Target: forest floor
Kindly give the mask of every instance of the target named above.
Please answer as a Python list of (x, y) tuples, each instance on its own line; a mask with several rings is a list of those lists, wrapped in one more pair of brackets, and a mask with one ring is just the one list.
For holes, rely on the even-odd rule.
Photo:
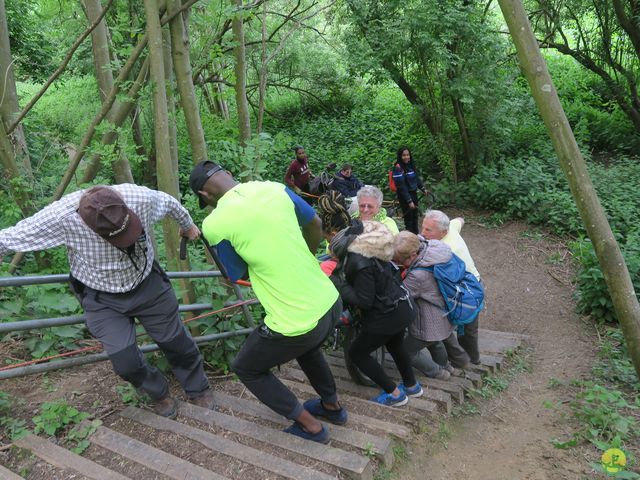
[[(451, 417), (441, 420), (439, 428), (419, 436), (420, 440), (406, 446), (393, 470), (379, 472), (376, 478), (469, 480), (543, 480), (597, 478), (590, 465), (599, 461), (599, 452), (588, 444), (565, 450), (555, 448), (551, 441), (556, 438), (566, 439), (574, 427), (566, 413), (575, 393), (571, 380), (591, 378), (590, 369), (596, 359), (598, 342), (597, 333), (591, 322), (574, 313), (571, 257), (562, 241), (516, 221), (496, 227), (488, 226), (485, 217), (467, 214), (463, 234), (487, 286), (487, 308), (479, 319), (483, 328), (530, 335), (528, 346), (519, 352), (512, 363), (517, 369), (501, 374), (506, 387), (502, 392), (477, 401)], [(116, 386), (122, 384), (106, 363), (51, 374), (3, 381), (0, 389), (22, 400), (16, 415), (28, 420), (36, 414), (42, 402), (63, 398), (81, 410), (91, 412), (94, 417), (107, 419), (113, 413), (122, 409), (122, 400), (116, 392)], [(65, 478), (39, 463), (31, 465), (30, 479)], [(0, 450), (0, 462), (15, 468), (20, 459), (7, 457), (9, 450)], [(6, 344), (0, 347), (0, 354), (19, 355), (19, 346)], [(0, 430), (0, 445), (8, 442)]]

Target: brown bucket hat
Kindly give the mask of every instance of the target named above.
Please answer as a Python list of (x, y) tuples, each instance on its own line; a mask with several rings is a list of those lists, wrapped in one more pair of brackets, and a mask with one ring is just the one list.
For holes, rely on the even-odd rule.
[(107, 186), (96, 186), (86, 191), (82, 196), (79, 203), (78, 213), (83, 220), (90, 228), (107, 241), (118, 248), (125, 248), (134, 244), (142, 233), (143, 229), (140, 219), (132, 210), (127, 207), (123, 199), (117, 191)]

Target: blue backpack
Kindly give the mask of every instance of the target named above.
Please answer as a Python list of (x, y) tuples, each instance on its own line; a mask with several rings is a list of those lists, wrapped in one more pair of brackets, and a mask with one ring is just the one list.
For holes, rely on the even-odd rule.
[(446, 314), (450, 323), (458, 327), (458, 333), (462, 335), (464, 325), (471, 323), (475, 320), (484, 306), (484, 288), (478, 279), (471, 273), (467, 271), (464, 261), (454, 254), (451, 259), (447, 262), (428, 267), (416, 267), (415, 269), (427, 270), (432, 272), (436, 280), (445, 303)]

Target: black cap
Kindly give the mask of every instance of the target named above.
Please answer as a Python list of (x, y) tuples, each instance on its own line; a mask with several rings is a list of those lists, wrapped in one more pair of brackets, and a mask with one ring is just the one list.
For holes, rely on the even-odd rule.
[(203, 190), (205, 184), (211, 176), (219, 171), (224, 170), (219, 164), (211, 161), (202, 161), (195, 166), (191, 173), (189, 183), (190, 187), (199, 199), (200, 208), (205, 208), (207, 205), (198, 192)]

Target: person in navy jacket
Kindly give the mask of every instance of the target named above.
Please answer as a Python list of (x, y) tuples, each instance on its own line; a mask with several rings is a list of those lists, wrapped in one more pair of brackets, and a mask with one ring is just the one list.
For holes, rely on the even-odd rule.
[(410, 149), (406, 147), (401, 147), (397, 152), (397, 159), (394, 165), (392, 174), (396, 187), (396, 191), (403, 214), (405, 229), (416, 234), (419, 233), (418, 224), (417, 191), (420, 190), (427, 194), (427, 192), (416, 170)]
[(345, 198), (354, 197), (357, 193), (364, 185), (352, 172), (353, 166), (349, 164), (344, 164), (341, 168), (339, 173), (335, 175), (332, 187), (334, 189), (341, 193)]

